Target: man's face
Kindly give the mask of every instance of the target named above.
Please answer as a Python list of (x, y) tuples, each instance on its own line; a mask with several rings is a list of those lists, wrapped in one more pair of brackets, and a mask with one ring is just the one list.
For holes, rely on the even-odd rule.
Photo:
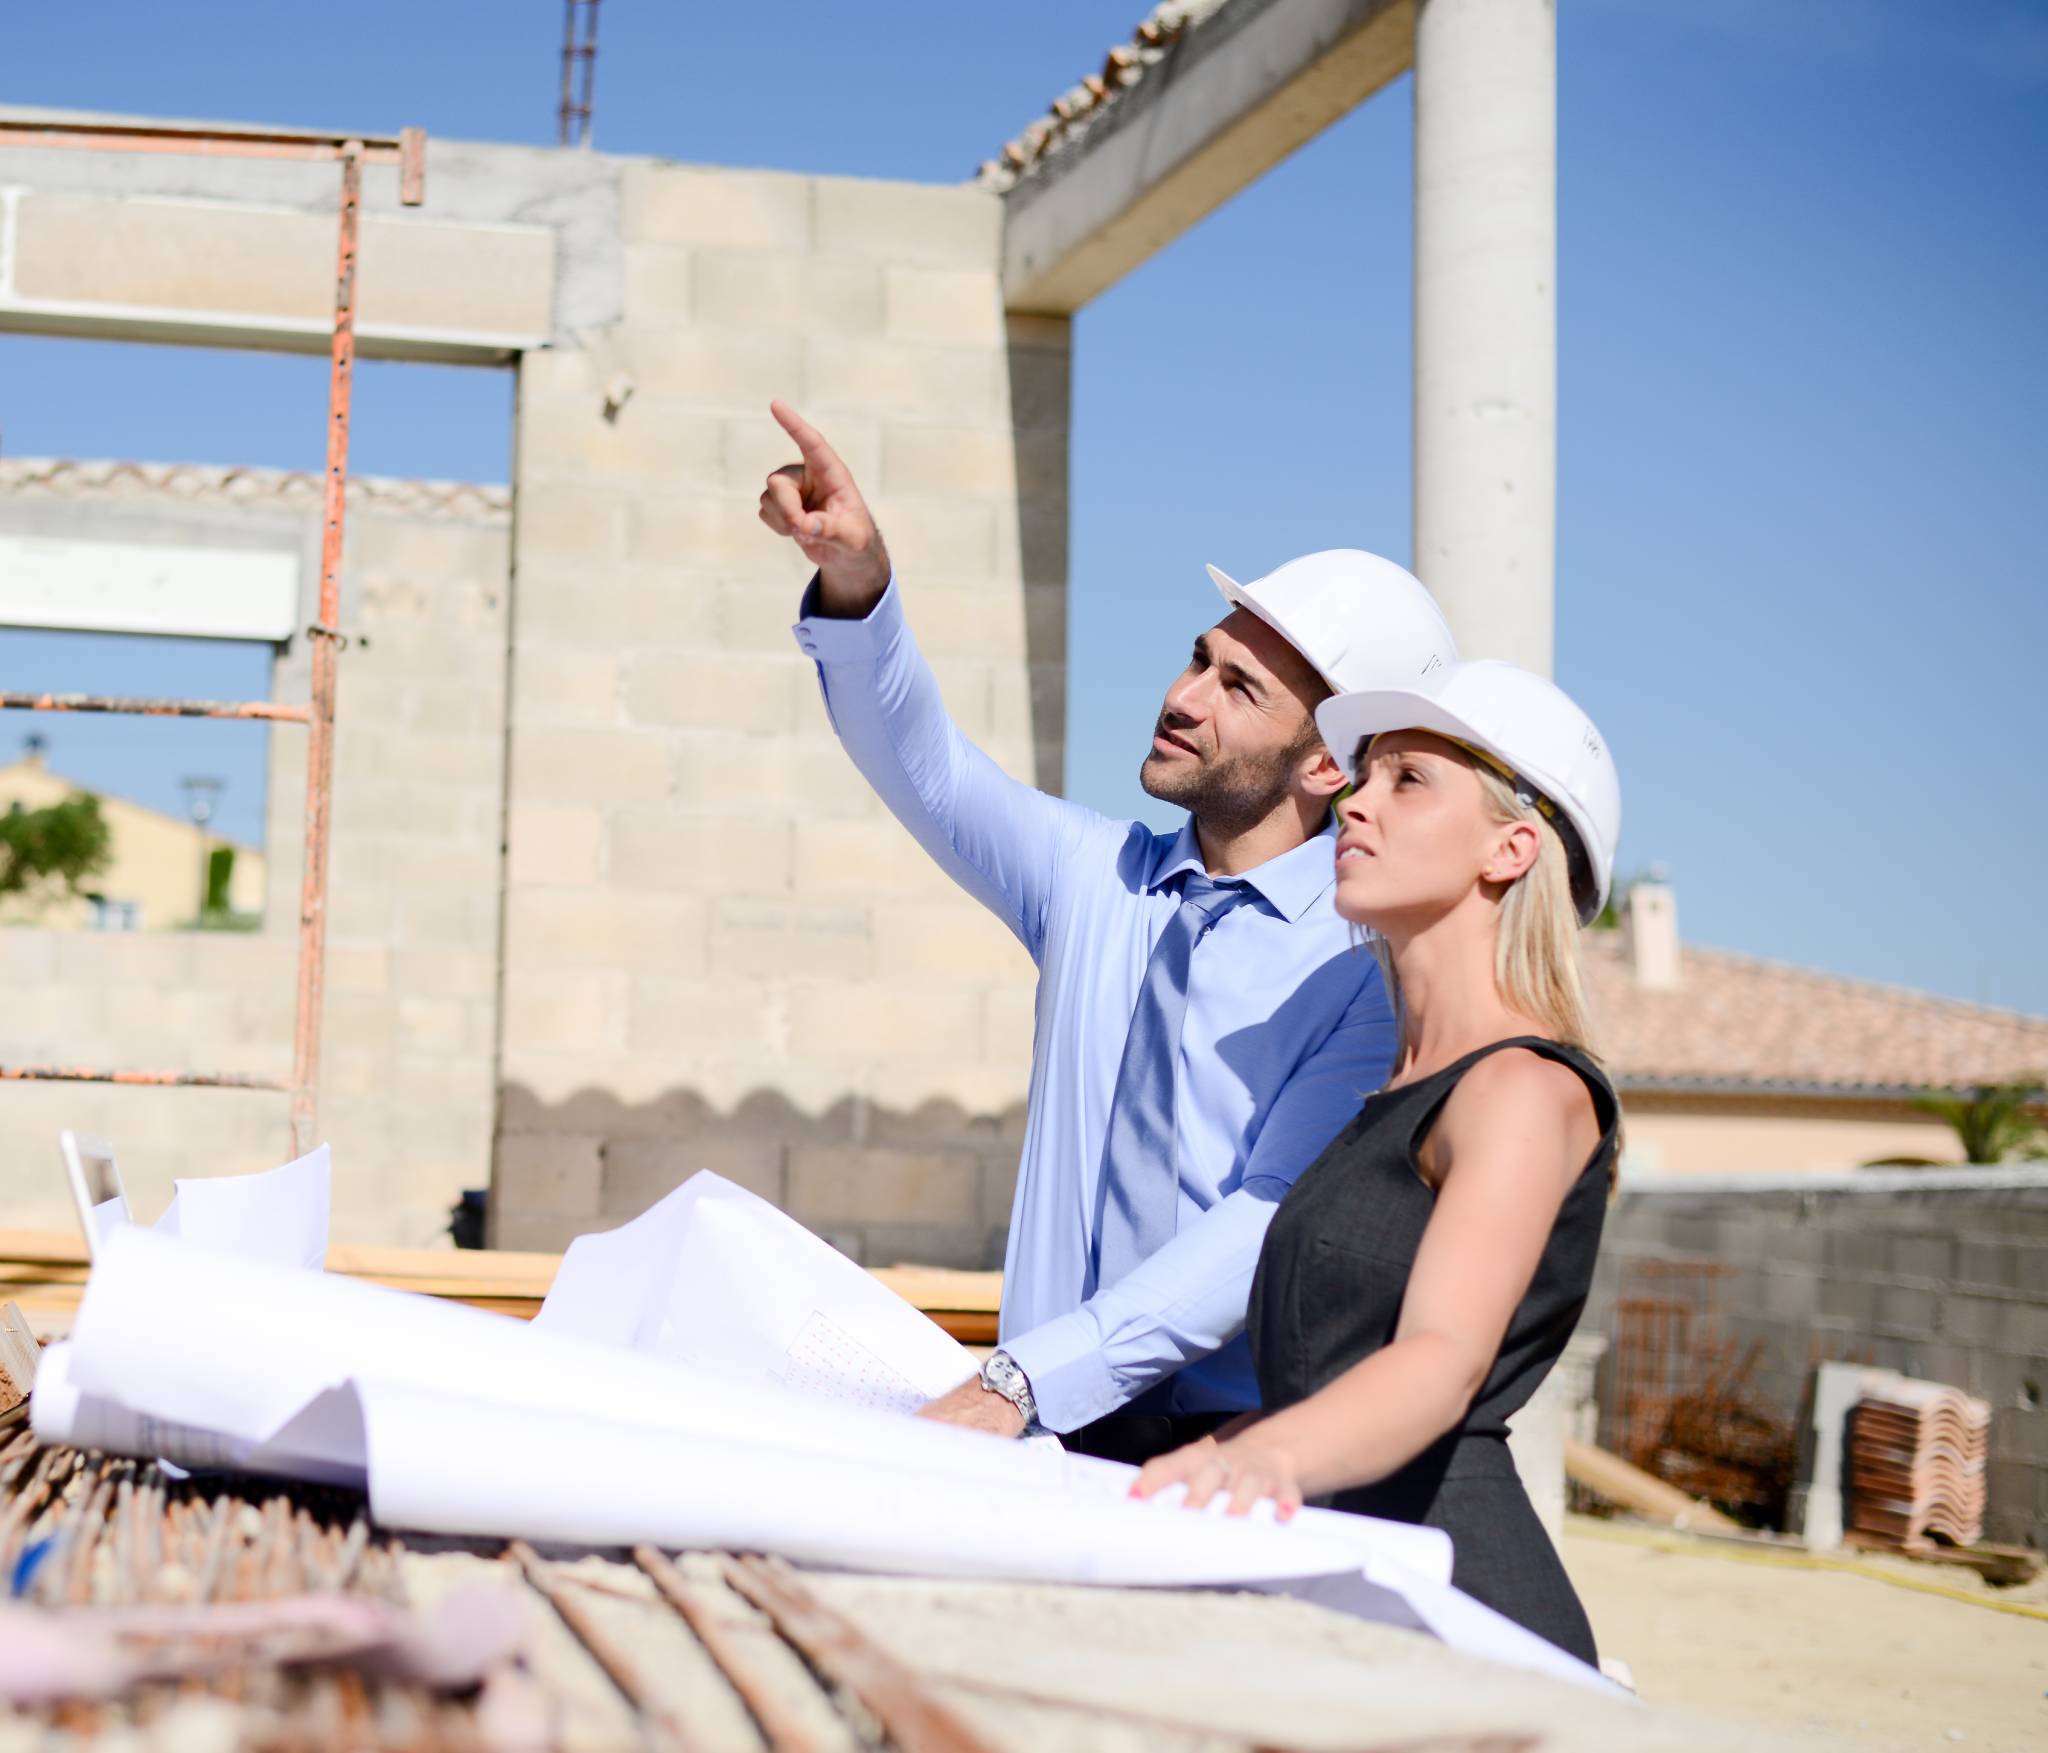
[(1148, 794), (1185, 808), (1211, 827), (1225, 832), (1250, 827), (1270, 814), (1289, 793), (1297, 769), (1318, 747), (1312, 711), (1328, 691), (1304, 658), (1270, 626), (1246, 609), (1239, 609), (1197, 639), (1188, 666), (1168, 689), (1139, 778)]

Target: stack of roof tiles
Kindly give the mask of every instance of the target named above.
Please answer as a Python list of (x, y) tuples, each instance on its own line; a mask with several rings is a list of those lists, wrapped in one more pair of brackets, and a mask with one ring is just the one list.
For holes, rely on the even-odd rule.
[(1873, 1371), (1851, 1416), (1849, 1439), (1850, 1528), (1902, 1549), (1923, 1548), (1936, 1540), (1966, 1547), (1982, 1539), (1990, 1404), (1948, 1386)]

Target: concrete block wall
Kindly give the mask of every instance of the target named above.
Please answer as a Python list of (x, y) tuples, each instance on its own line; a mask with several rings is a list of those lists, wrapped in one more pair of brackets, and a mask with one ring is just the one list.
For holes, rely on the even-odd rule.
[[(483, 1184), (492, 1136), (509, 511), (505, 491), (362, 481), (354, 494), (343, 580), (343, 625), (351, 640), (340, 667), (320, 1132), (336, 1150), (335, 1238), (426, 1245), (439, 1236), (462, 1188)], [(270, 737), (269, 891), (260, 932), (115, 934), (0, 928), (0, 1060), (290, 1074), (305, 773), (305, 731), (281, 726)], [(287, 1100), (282, 1094), (11, 1083), (0, 1105), (0, 1225), (67, 1228), (74, 1223), (57, 1168), (56, 1132), (66, 1125), (109, 1137), (140, 1215), (154, 1217), (178, 1176), (274, 1167), (288, 1153)], [(0, 497), (0, 521), (81, 537), (255, 542), (300, 554), (303, 622), (315, 619), (320, 511), (317, 479), (240, 470), (231, 481), (179, 469), (132, 469), (60, 494), (16, 486)], [(294, 640), (275, 660), (273, 697), (301, 702), (309, 685), (304, 640)]]
[(1000, 203), (984, 192), (628, 161), (619, 184), (624, 292), (620, 318), (522, 358), (518, 396), (500, 1103), (491, 1236), (500, 1246), (543, 1247), (632, 1215), (700, 1166), (740, 1179), (864, 1259), (995, 1264), (1007, 1220), (1030, 1049), (1033, 968), (1006, 931), (957, 891), (880, 807), (840, 751), (791, 628), (807, 569), (754, 515), (763, 475), (795, 454), (766, 411), (777, 395), (804, 410), (846, 456), (886, 528), (913, 624), (960, 725), (1014, 775), (1057, 789), (1063, 738), (1068, 330), (1065, 319), (1005, 319), (1000, 295)]
[[(369, 639), (344, 660), (326, 1049), (326, 1125), (344, 1159), (337, 1232), (396, 1242), (428, 1239), (458, 1189), (492, 1183), (496, 1241), (539, 1248), (632, 1214), (699, 1166), (742, 1177), (864, 1258), (993, 1263), (1007, 1220), (1032, 1033), (1033, 969), (1005, 932), (941, 878), (842, 758), (790, 632), (804, 568), (753, 516), (761, 476), (791, 453), (765, 408), (778, 395), (805, 409), (845, 452), (884, 519), (918, 632), (959, 722), (1014, 774), (1055, 790), (1062, 782), (1069, 322), (1006, 316), (1000, 283), (1001, 199), (992, 192), (724, 170), (436, 140), (425, 212), (400, 213), (385, 175), (366, 189), (363, 352), (518, 365), (513, 528), (493, 553), (449, 562), (482, 593), (459, 596), (377, 556), (374, 518), (351, 523), (351, 605)], [(89, 294), (65, 248), (94, 229), (138, 240), (120, 303), (52, 313), (16, 299), (14, 326), (318, 350), (301, 277), (331, 258), (332, 170), (0, 151), (16, 246), (35, 255), (42, 288)], [(276, 735), (271, 921), (243, 1011), (145, 1041), (135, 1019), (59, 1032), (54, 1021), (97, 998), (40, 986), (52, 1027), (0, 1046), (142, 1056), (281, 1067), (291, 986), (286, 900), (297, 890), (298, 733)], [(126, 1091), (13, 1099), (32, 1161), (46, 1156), (52, 1114), (104, 1127), (152, 1175), (273, 1160), (266, 1098), (207, 1097), (207, 1112)], [(180, 280), (179, 262), (262, 253), (285, 279), (245, 298), (217, 275)], [(8, 940), (24, 972), (115, 952)], [(61, 1207), (19, 1205), (19, 1221), (65, 1221)], [(188, 494), (162, 533), (202, 510)], [(278, 690), (305, 686), (294, 656)]]
[(1852, 1175), (1626, 1185), (1611, 1211), (1585, 1330), (1613, 1333), (1613, 1303), (1628, 1261), (1648, 1258), (1714, 1260), (1736, 1268), (1720, 1292), (1726, 1332), (1742, 1346), (1762, 1344), (1753, 1387), (1762, 1404), (1803, 1425), (1813, 1367), (1824, 1360), (1860, 1361), (1951, 1384), (1988, 1399), (1993, 1406), (1987, 1537), (2048, 1547), (2048, 1170), (1863, 1171)]

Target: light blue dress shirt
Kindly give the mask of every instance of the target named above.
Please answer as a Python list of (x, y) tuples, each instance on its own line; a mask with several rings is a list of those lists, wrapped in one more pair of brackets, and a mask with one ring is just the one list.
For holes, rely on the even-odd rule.
[(1176, 1091), (1180, 1177), (1176, 1236), (1135, 1270), (1107, 1289), (1090, 1283), (1089, 1259), (1102, 1204), (1098, 1181), (1121, 1054), (1151, 951), (1179, 902), (1167, 879), (1203, 864), (1191, 820), (1173, 835), (1105, 817), (1012, 780), (955, 727), (908, 629), (895, 581), (865, 620), (817, 615), (814, 583), (795, 635), (818, 666), (828, 712), (846, 750), (889, 809), (947, 871), (1014, 931), (1040, 969), (1027, 1121), (1005, 1267), (1000, 1341), (1030, 1379), (1042, 1423), (1067, 1432), (1144, 1396), (1132, 1411), (1179, 1413), (1251, 1410), (1259, 1400), (1243, 1322), (1260, 1246), (1277, 1201), (1389, 1073), (1396, 1029), (1375, 959), (1333, 909), (1335, 826), (1244, 876), (1258, 896), (1225, 916), (1193, 956)]

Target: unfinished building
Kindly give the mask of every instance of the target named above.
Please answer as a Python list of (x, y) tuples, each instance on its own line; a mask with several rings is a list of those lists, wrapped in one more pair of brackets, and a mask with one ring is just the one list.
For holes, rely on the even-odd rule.
[[(779, 394), (814, 416), (847, 454), (916, 580), (915, 625), (960, 724), (1010, 772), (1056, 790), (1062, 779), (1070, 336), (1075, 311), (1296, 147), (1411, 68), (1416, 72), (1416, 560), (1470, 651), (1549, 666), (1554, 424), (1554, 18), (1546, 0), (1217, 0), (1167, 7), (970, 184), (940, 188), (435, 140), (424, 207), (401, 210), (388, 179), (366, 180), (358, 337), (361, 353), (517, 373), (510, 491), (357, 481), (344, 571), (332, 891), (319, 1131), (335, 1143), (337, 1240), (428, 1242), (463, 1189), (490, 1185), (495, 1242), (544, 1248), (637, 1210), (697, 1167), (718, 1168), (865, 1258), (995, 1264), (1007, 1219), (1031, 1043), (1033, 970), (1004, 930), (948, 884), (852, 773), (789, 631), (802, 575), (752, 516), (761, 475), (787, 456), (764, 405)], [(327, 344), (334, 183), (316, 167), (64, 152), (0, 148), (0, 329), (317, 352)], [(0, 932), (0, 1063), (209, 1061), (274, 1070), (285, 1050), (303, 743), (277, 731), (270, 769), (271, 904), (263, 931), (235, 941)], [(0, 477), (0, 536), (29, 536), (88, 561), (121, 542), (281, 556), (311, 620), (310, 484), (257, 471), (195, 471), (175, 464), (124, 469), (16, 461)], [(66, 1124), (116, 1139), (141, 1206), (159, 1204), (174, 1173), (263, 1167), (285, 1146), (284, 1107), (273, 1094), (65, 1084), (14, 1084), (0, 1114), (0, 1187), (16, 1223), (64, 1222), (50, 1140)], [(305, 697), (304, 639), (276, 640), (275, 697)]]

